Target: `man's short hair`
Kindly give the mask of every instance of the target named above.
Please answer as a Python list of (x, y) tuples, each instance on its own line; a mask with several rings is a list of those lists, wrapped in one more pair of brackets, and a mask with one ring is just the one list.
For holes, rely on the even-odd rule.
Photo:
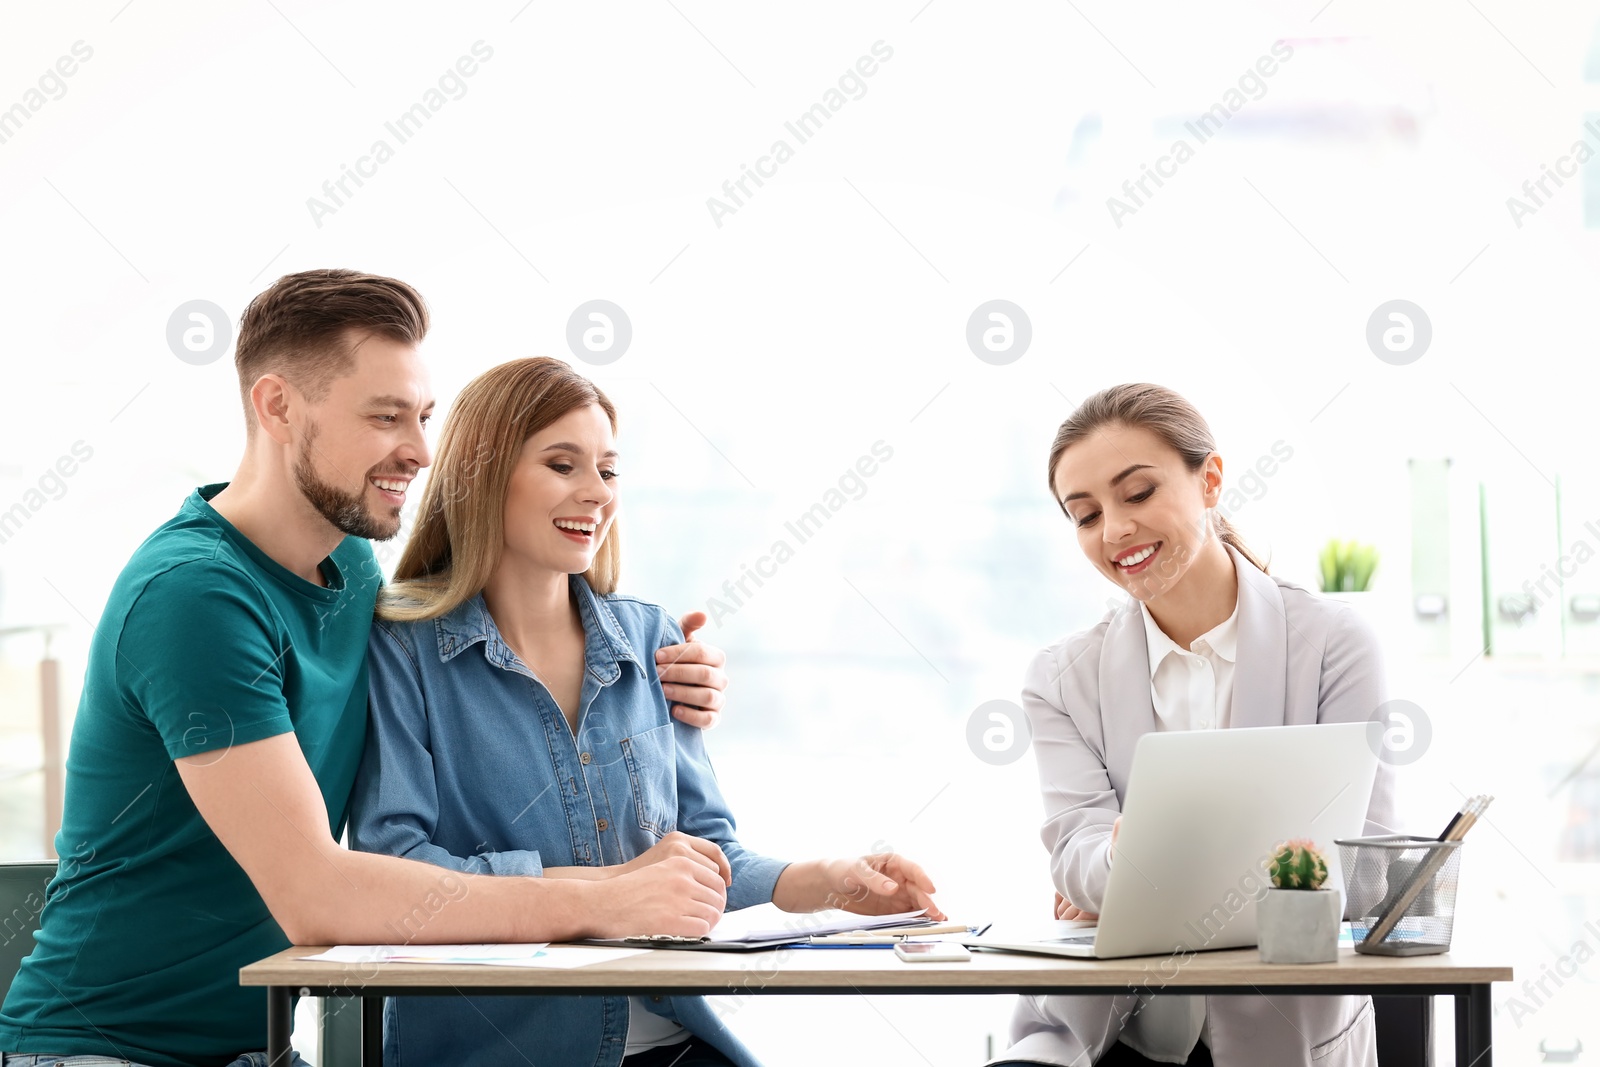
[(285, 275), (251, 301), (241, 317), (235, 355), (247, 425), (252, 433), (256, 424), (250, 394), (255, 383), (265, 374), (278, 373), (314, 402), (322, 400), (335, 379), (353, 370), (355, 346), (364, 335), (375, 334), (403, 343), (420, 344), (430, 324), (424, 299), (410, 286), (396, 279), (344, 269), (320, 269)]

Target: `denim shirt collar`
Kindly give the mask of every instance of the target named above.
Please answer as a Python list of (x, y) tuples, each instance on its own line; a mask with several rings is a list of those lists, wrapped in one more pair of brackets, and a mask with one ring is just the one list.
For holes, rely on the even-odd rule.
[[(577, 604), (585, 633), (585, 666), (600, 684), (610, 684), (620, 676), (622, 662), (632, 662), (643, 674), (646, 669), (610, 607), (596, 594), (582, 575), (569, 575), (569, 587)], [(484, 642), (484, 655), (491, 662), (505, 669), (518, 669), (518, 658), (501, 636), (480, 592), (450, 612), (435, 619), (439, 658), (445, 663), (475, 643)]]

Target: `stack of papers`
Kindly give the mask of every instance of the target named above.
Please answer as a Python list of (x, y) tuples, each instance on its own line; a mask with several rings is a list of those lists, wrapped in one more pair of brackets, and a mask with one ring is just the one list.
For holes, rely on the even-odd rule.
[(589, 940), (589, 944), (748, 951), (810, 941), (813, 936), (888, 929), (912, 929), (932, 925), (923, 909), (881, 916), (865, 916), (834, 909), (810, 913), (787, 913), (769, 903), (727, 913), (707, 937), (699, 938), (668, 935), (644, 935), (622, 938)]

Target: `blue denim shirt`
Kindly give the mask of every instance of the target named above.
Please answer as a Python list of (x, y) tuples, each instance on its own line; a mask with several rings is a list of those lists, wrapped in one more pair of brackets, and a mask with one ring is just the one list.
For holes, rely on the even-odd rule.
[[(743, 849), (706, 752), (702, 731), (672, 719), (656, 673), (654, 652), (683, 638), (677, 623), (657, 605), (620, 595), (597, 596), (580, 575), (569, 582), (585, 630), (585, 666), (576, 736), (548, 692), (502, 638), (480, 595), (434, 621), (374, 624), (369, 643), (370, 720), (363, 762), (356, 778), (349, 826), (351, 846), (480, 874), (540, 876), (545, 867), (616, 865), (638, 856), (674, 829), (719, 843), (732, 867), (729, 910), (768, 902), (785, 863)], [(394, 997), (385, 1007), (385, 1059), (388, 1066), (443, 1064), (612, 1067), (622, 1060), (629, 1020), (629, 998), (621, 996)], [(650, 997), (649, 1010), (676, 1021), (746, 1067), (759, 1066), (701, 997)]]

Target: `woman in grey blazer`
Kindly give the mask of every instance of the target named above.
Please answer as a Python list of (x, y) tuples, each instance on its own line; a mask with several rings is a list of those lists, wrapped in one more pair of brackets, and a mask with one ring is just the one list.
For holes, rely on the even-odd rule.
[[(1159, 386), (1131, 383), (1090, 396), (1059, 428), (1049, 459), (1049, 484), (1091, 564), (1130, 597), (1092, 627), (1041, 650), (1028, 671), (1023, 693), (1047, 812), (1043, 830), (1062, 918), (1093, 917), (1099, 911), (1115, 855), (1114, 838), (1136, 742), (1147, 732), (1372, 720), (1386, 697), (1378, 642), (1370, 628), (1348, 606), (1268, 575), (1219, 511), (1223, 463), (1204, 419), (1184, 398)], [(994, 1064), (1026, 1063), (1081, 1067), (1093, 1064), (1214, 1063), (1220, 1067), (1376, 1067), (1371, 999), (1364, 996), (1151, 996), (1131, 993), (1105, 996), (1022, 997), (1012, 1023), (1012, 1045)], [(1393, 768), (1380, 762), (1368, 812), (1366, 833), (1392, 832)]]

